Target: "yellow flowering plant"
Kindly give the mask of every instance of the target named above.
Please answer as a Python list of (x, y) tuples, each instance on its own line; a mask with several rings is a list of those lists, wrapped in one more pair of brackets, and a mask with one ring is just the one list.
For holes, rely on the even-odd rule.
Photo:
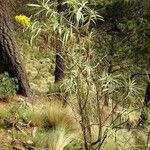
[(17, 15), (16, 17), (15, 15), (15, 20), (24, 27), (26, 27), (30, 25), (30, 18), (24, 15)]

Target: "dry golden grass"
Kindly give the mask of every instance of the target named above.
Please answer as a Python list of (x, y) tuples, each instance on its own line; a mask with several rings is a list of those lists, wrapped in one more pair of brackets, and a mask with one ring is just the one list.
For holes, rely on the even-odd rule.
[(47, 131), (43, 133), (42, 137), (39, 138), (37, 144), (38, 147), (46, 148), (50, 150), (63, 150), (65, 146), (67, 146), (78, 134), (78, 124), (75, 119), (72, 112), (71, 108), (67, 107), (69, 106), (65, 106), (59, 101), (53, 101), (49, 102), (46, 102), (43, 104), (39, 106), (39, 105), (33, 108), (34, 110), (33, 116), (32, 119), (32, 123), (37, 126), (46, 130)]

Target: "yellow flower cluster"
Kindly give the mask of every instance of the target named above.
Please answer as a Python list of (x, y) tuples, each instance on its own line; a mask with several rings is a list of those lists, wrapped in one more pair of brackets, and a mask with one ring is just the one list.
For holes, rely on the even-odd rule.
[(22, 15), (17, 15), (16, 17), (15, 15), (15, 20), (23, 26), (25, 27), (30, 25), (30, 18), (26, 17), (28, 16)]

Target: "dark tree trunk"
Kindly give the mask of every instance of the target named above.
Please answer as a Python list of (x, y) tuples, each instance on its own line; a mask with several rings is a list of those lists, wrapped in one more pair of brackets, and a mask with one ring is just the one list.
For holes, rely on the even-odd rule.
[(150, 82), (148, 82), (147, 85), (145, 94), (144, 105), (143, 110), (142, 108), (141, 113), (138, 125), (139, 127), (139, 125), (142, 126), (145, 124), (148, 118), (147, 114), (145, 112), (146, 109), (150, 108)]
[(146, 91), (145, 95), (144, 104), (146, 107), (150, 107), (150, 82), (147, 83)]
[(55, 76), (55, 83), (57, 83), (57, 82), (62, 80), (64, 75), (64, 66), (63, 53), (62, 49), (59, 45), (59, 42), (58, 45), (56, 47), (56, 61)]
[[(56, 83), (62, 80), (64, 75), (64, 63), (63, 54), (63, 50), (61, 46), (61, 42), (58, 40), (57, 39), (56, 48), (56, 65), (54, 75), (55, 73), (55, 83)], [(61, 6), (62, 0), (58, 0), (58, 3), (57, 10), (59, 14), (61, 13), (63, 9), (62, 8), (62, 4)]]
[(11, 17), (8, 15), (12, 12), (10, 10), (11, 8), (9, 7), (10, 1), (8, 0), (0, 0), (0, 69), (1, 73), (5, 71), (6, 71), (11, 75), (9, 76), (15, 77), (18, 79), (19, 89), (19, 93), (25, 96), (30, 96), (30, 89), (28, 80), (25, 72), (25, 68), (23, 66), (21, 57), (20, 50), (16, 42), (16, 40), (14, 36), (13, 29), (12, 31), (13, 26), (11, 21)]

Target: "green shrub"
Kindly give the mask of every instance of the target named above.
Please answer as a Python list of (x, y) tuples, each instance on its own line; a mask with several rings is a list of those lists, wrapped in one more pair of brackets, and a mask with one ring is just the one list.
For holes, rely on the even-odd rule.
[(7, 72), (6, 72), (2, 74), (0, 74), (0, 100), (7, 101), (9, 101), (11, 97), (15, 94), (18, 89), (18, 84), (17, 84), (18, 82), (16, 78), (11, 78)]

